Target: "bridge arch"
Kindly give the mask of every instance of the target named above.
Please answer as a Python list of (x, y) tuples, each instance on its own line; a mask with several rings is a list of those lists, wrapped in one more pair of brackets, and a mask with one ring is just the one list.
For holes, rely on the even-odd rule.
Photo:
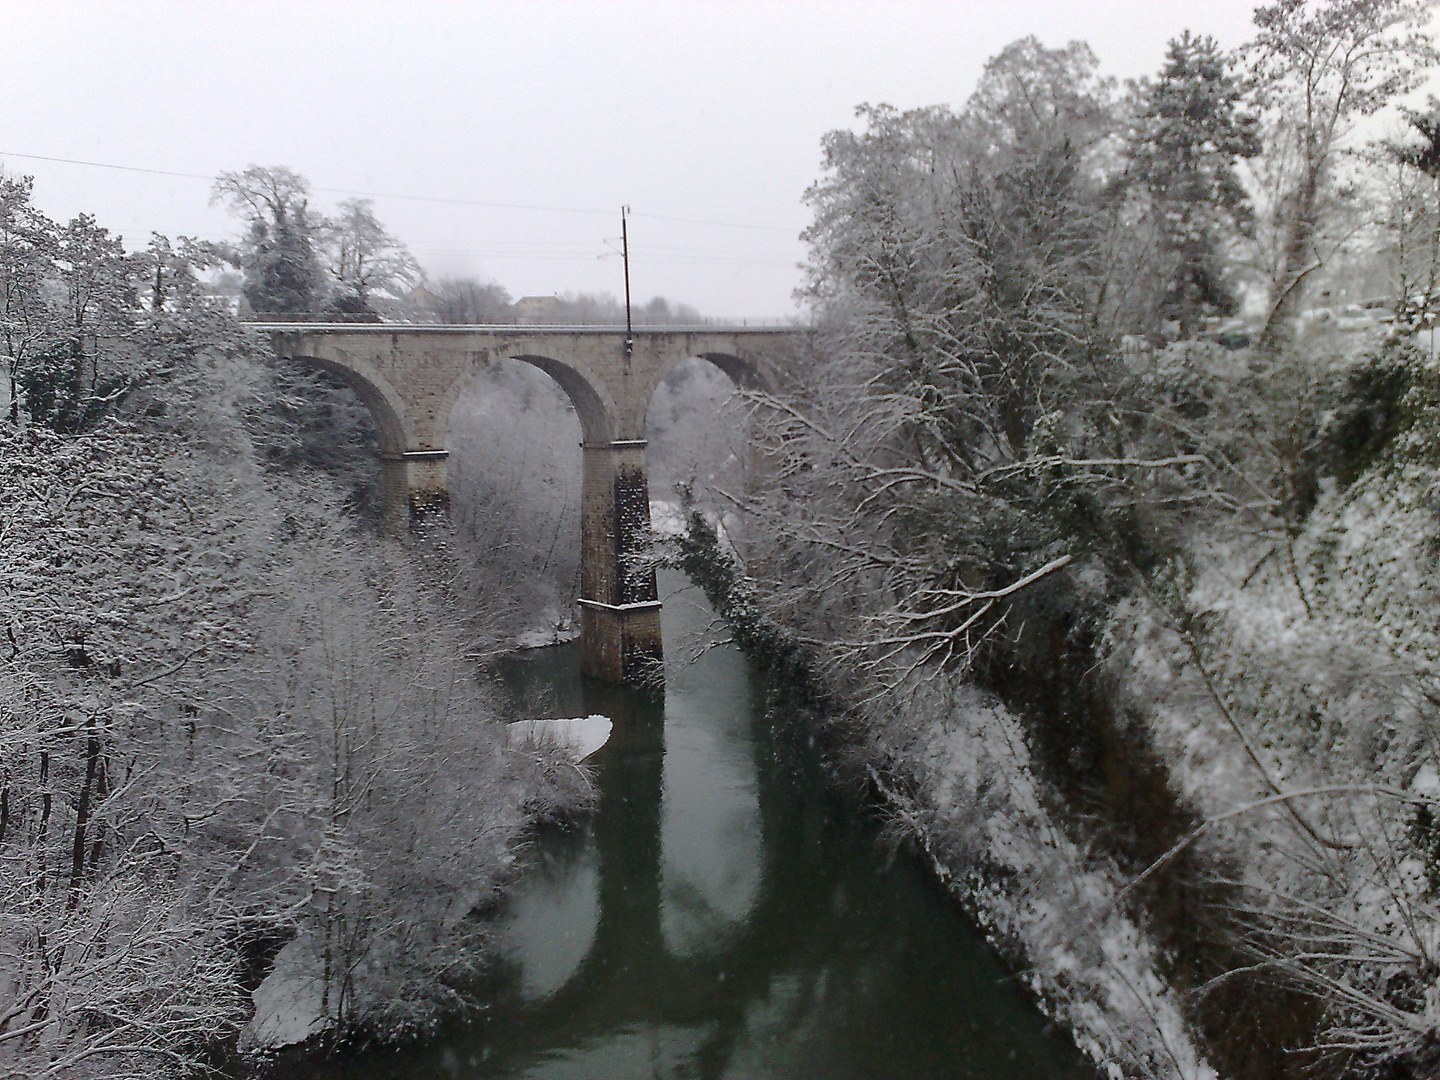
[(753, 357), (728, 351), (694, 349), (674, 355), (660, 370), (658, 378), (646, 401), (641, 424), (647, 440), (646, 464), (655, 501), (665, 505), (675, 499), (675, 482), (703, 479), (729, 489), (746, 483), (756, 456), (748, 441), (751, 426), (750, 407), (739, 395), (747, 391), (768, 390), (771, 384), (764, 369)]
[(334, 375), (355, 392), (370, 413), (375, 423), (382, 456), (390, 457), (402, 455), (408, 445), (405, 401), (388, 380), (370, 365), (363, 362), (349, 362), (319, 355), (283, 354), (283, 358), (294, 363), (309, 365)]
[(760, 367), (753, 359), (733, 354), (713, 351), (695, 354), (701, 359), (706, 360), (726, 374), (740, 390), (770, 390), (769, 382)]
[(574, 367), (550, 357), (532, 354), (517, 354), (511, 358), (531, 365), (547, 373), (564, 389), (579, 415), (584, 442), (592, 445), (608, 443), (614, 438), (614, 407), (604, 400), (599, 390)]
[(638, 426), (637, 430), (643, 430), (646, 418), (658, 392), (676, 370), (694, 360), (704, 361), (725, 375), (737, 390), (769, 390), (770, 383), (761, 367), (754, 358), (733, 353), (710, 350), (674, 350), (653, 370), (649, 385), (632, 404), (637, 413), (630, 421)]
[[(575, 367), (549, 356), (526, 353), (518, 353), (504, 357), (528, 364), (548, 374), (564, 391), (579, 416), (583, 442), (588, 445), (608, 445), (614, 437), (614, 408), (601, 391)], [(476, 365), (471, 365), (458, 375), (446, 391), (436, 418), (437, 431), (443, 432), (448, 429), (451, 413), (461, 395), (477, 374)]]

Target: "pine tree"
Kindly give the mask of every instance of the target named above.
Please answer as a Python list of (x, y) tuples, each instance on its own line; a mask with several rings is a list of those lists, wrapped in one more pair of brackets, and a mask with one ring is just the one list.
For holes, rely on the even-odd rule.
[(1142, 84), (1139, 115), (1130, 148), (1132, 181), (1144, 192), (1158, 228), (1165, 278), (1159, 303), (1160, 318), (1180, 323), (1182, 337), (1189, 334), (1202, 317), (1233, 314), (1239, 304), (1223, 270), (1226, 237), (1246, 228), (1250, 217), (1246, 196), (1234, 169), (1237, 159), (1253, 157), (1260, 149), (1256, 117), (1245, 109), (1245, 87), (1211, 37), (1195, 37), (1187, 31), (1170, 42), (1165, 66), (1155, 84)]

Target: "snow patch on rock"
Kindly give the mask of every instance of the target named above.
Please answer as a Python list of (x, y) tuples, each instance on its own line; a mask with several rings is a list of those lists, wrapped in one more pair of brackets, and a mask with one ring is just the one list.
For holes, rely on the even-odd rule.
[(508, 725), (509, 746), (519, 748), (528, 744), (550, 746), (566, 750), (578, 763), (598, 751), (608, 740), (613, 727), (611, 720), (603, 715), (596, 714), (587, 717), (563, 719), (538, 719), (515, 722)]
[(299, 1044), (325, 1031), (332, 1024), (323, 1011), (323, 978), (314, 970), (313, 957), (298, 938), (284, 946), (277, 955), (271, 972), (252, 993), (255, 1009), (254, 1017), (242, 1032), (240, 1042), (241, 1050), (272, 1050)]
[(530, 649), (546, 647), (571, 641), (579, 636), (579, 629), (572, 614), (568, 612), (563, 613), (557, 608), (552, 606), (544, 609), (540, 614), (534, 627), (517, 635), (514, 645), (520, 649)]

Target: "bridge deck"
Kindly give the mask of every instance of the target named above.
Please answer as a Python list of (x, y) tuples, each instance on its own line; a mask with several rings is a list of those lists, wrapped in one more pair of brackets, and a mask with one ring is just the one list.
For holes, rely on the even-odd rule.
[[(585, 324), (568, 325), (542, 324), (451, 324), (394, 322), (322, 322), (297, 320), (276, 322), (246, 321), (241, 324), (260, 331), (294, 333), (321, 332), (370, 333), (421, 332), (442, 335), (477, 333), (538, 335), (611, 334), (625, 334), (625, 326)], [(630, 331), (636, 335), (672, 334), (677, 335), (722, 334), (791, 335), (809, 329), (809, 325), (797, 324), (751, 325), (743, 324), (707, 324), (703, 325), (636, 325)]]

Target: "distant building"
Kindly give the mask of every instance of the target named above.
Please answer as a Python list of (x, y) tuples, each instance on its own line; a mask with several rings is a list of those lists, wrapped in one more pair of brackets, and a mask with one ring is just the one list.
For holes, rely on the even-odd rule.
[(520, 298), (513, 306), (516, 322), (522, 325), (541, 325), (555, 322), (562, 309), (562, 302), (558, 296), (529, 296)]
[(430, 312), (439, 311), (444, 303), (443, 299), (422, 284), (415, 287), (404, 296), (404, 301), (414, 309)]

